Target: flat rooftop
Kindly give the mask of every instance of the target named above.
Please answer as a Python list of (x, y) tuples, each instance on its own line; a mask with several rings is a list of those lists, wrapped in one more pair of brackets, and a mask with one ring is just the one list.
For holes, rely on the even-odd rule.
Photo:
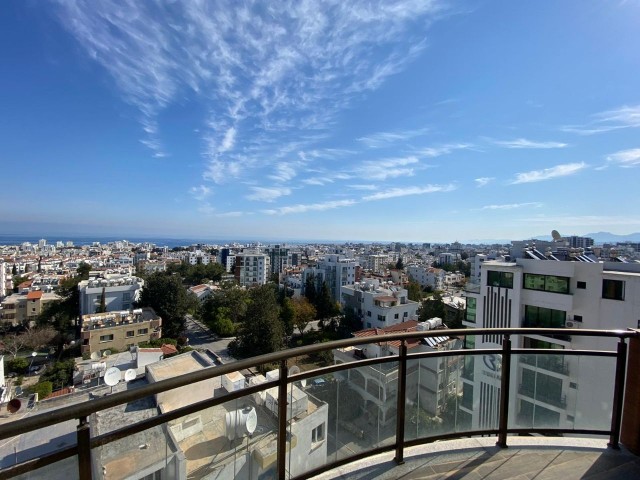
[(177, 356), (164, 359), (161, 361), (147, 366), (147, 370), (155, 381), (159, 381), (171, 378), (191, 372), (214, 366), (213, 362), (196, 351), (192, 351), (187, 354), (182, 354)]

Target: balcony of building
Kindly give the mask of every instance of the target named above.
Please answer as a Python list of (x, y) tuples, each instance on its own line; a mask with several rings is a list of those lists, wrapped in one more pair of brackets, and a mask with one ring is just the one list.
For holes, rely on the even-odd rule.
[[(554, 424), (551, 410), (530, 410), (544, 398), (555, 398), (554, 382), (534, 377), (533, 407), (525, 407), (521, 392), (530, 393), (520, 376), (518, 356), (545, 354), (541, 349), (512, 348), (511, 336), (548, 334), (550, 329), (477, 329), (449, 331), (449, 335), (497, 335), (503, 338), (502, 348), (433, 351), (408, 354), (407, 343), (439, 333), (430, 331), (389, 334), (386, 340), (400, 342), (399, 354), (377, 358), (351, 357), (351, 361), (305, 371), (291, 370), (290, 365), (305, 356), (360, 347), (371, 341), (367, 338), (355, 338), (296, 348), (222, 365), (180, 370), (158, 363), (167, 376), (152, 383), (140, 380), (93, 392), (90, 399), (54, 409), (41, 404), (36, 412), (22, 418), (0, 420), (0, 478), (94, 479), (141, 478), (214, 479), (393, 478), (564, 478), (639, 478), (640, 472), (640, 389), (640, 337), (636, 331), (601, 331), (581, 329), (575, 334), (602, 338), (611, 349), (553, 351), (553, 355), (572, 357), (572, 377), (580, 387), (572, 392), (572, 421), (564, 417)], [(360, 374), (387, 365), (397, 372), (394, 392)], [(268, 364), (280, 367), (264, 377), (244, 377), (239, 373)], [(435, 362), (459, 366), (452, 371), (423, 368)], [(596, 371), (606, 376), (606, 381), (588, 382)], [(435, 393), (425, 379), (443, 387)], [(481, 384), (483, 376), (494, 383)], [(594, 401), (598, 409), (588, 410)]]

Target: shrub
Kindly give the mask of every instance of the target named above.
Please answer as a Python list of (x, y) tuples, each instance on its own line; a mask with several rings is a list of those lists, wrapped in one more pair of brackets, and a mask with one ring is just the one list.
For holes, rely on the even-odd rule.
[(52, 383), (49, 381), (45, 381), (39, 383), (34, 386), (34, 393), (38, 393), (38, 400), (42, 400), (48, 397), (52, 393), (53, 387)]
[(15, 385), (17, 386), (21, 386), (24, 380), (24, 377), (21, 375), (20, 375), (16, 378)]
[(21, 357), (17, 357), (7, 361), (7, 368), (9, 371), (13, 371), (17, 373), (26, 373), (29, 366), (29, 363), (27, 359)]

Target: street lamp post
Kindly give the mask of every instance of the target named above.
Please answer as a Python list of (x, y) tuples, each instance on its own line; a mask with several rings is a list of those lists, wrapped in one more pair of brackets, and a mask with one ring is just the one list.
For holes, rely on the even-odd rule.
[(37, 352), (33, 351), (35, 352), (32, 352), (31, 357), (32, 357), (29, 368), (29, 376), (31, 376), (32, 372), (32, 367), (33, 361), (37, 355)]

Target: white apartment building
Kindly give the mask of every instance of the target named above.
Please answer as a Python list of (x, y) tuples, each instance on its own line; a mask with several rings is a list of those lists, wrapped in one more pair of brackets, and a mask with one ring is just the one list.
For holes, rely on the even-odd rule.
[(372, 254), (367, 256), (367, 268), (374, 273), (384, 273), (386, 270), (388, 265), (391, 261), (389, 255), (385, 254)]
[(235, 261), (234, 274), (235, 278), (241, 286), (253, 286), (266, 284), (269, 278), (270, 268), (269, 256), (262, 253), (256, 253), (245, 252), (235, 255)]
[(208, 265), (211, 260), (211, 256), (207, 253), (200, 250), (188, 252), (187, 253), (186, 261), (191, 265), (195, 265), (199, 264)]
[(415, 264), (407, 266), (407, 273), (411, 279), (419, 284), (423, 288), (429, 286), (436, 290), (444, 290), (446, 284), (447, 272), (442, 269)]
[(80, 315), (94, 314), (100, 305), (102, 293), (105, 292), (105, 300), (107, 312), (127, 310), (131, 309), (134, 302), (138, 301), (144, 284), (144, 280), (127, 274), (123, 275), (115, 273), (101, 272), (90, 272), (90, 279), (79, 282), (78, 287), (80, 294)]
[(420, 303), (408, 299), (408, 290), (392, 285), (382, 287), (378, 280), (370, 279), (365, 281), (351, 286), (347, 285), (342, 287), (341, 302), (343, 309), (351, 309), (363, 322), (364, 328), (384, 328), (404, 322), (417, 319), (417, 313)]
[(7, 292), (6, 288), (7, 278), (7, 264), (4, 262), (0, 262), (0, 300), (1, 300), (6, 296)]
[[(612, 410), (612, 397), (615, 362), (612, 358), (581, 356), (565, 356), (551, 353), (567, 349), (615, 350), (617, 341), (598, 337), (571, 336), (573, 329), (623, 329), (640, 327), (640, 264), (597, 262), (583, 255), (570, 256), (575, 261), (561, 261), (532, 249), (523, 251), (531, 258), (518, 258), (513, 261), (484, 261), (479, 292), (467, 291), (467, 309), (464, 323), (468, 327), (526, 327), (557, 328), (559, 334), (552, 337), (533, 335), (511, 337), (513, 348), (549, 348), (549, 355), (521, 355), (512, 357), (510, 404), (510, 422), (516, 426), (529, 427), (608, 429), (606, 420)], [(472, 417), (472, 429), (494, 428), (497, 424), (500, 382), (499, 355), (466, 356), (461, 415)], [(496, 348), (501, 340), (499, 336), (486, 335), (469, 338), (467, 348)]]
[(352, 259), (346, 258), (339, 254), (329, 254), (318, 262), (317, 267), (304, 269), (302, 276), (303, 289), (308, 275), (314, 275), (316, 279), (316, 288), (319, 289), (324, 281), (326, 283), (332, 298), (336, 301), (340, 301), (341, 295), (341, 288), (344, 286), (354, 285), (357, 262)]

